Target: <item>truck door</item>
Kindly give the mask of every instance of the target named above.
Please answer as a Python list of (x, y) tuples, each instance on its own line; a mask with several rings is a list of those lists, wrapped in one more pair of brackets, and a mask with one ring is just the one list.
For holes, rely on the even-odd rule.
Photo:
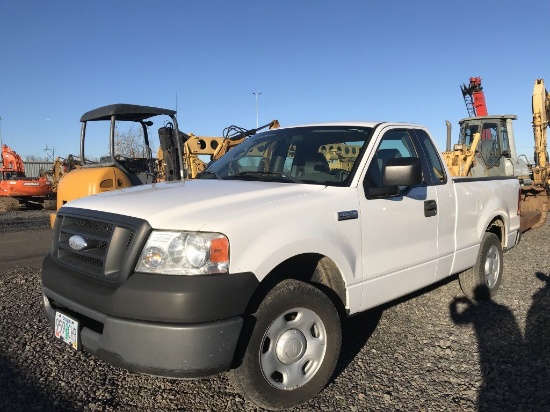
[(447, 175), (440, 156), (428, 134), (423, 129), (414, 129), (417, 140), (424, 153), (425, 163), (425, 180), (427, 184), (433, 186), (436, 191), (437, 196), (438, 242), (438, 261), (436, 275), (436, 281), (450, 275), (454, 258), (454, 254), (456, 249), (455, 228), (456, 220), (456, 196), (454, 188)]
[(383, 194), (382, 175), (385, 165), (389, 159), (397, 157), (418, 157), (423, 159), (422, 149), (414, 144), (415, 137), (412, 130), (400, 129), (391, 129), (383, 133), (381, 140), (372, 157), (363, 178), (364, 193), (360, 195), (362, 233), (363, 297), (362, 305), (364, 309), (389, 301), (433, 282), (437, 267), (438, 249), (437, 237), (438, 233), (437, 200), (435, 187), (427, 182), (403, 191), (398, 195), (389, 197)]

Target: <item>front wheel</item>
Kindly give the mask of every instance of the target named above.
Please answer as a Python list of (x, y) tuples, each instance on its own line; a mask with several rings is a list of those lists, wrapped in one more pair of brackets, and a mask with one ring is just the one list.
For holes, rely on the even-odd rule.
[(250, 334), (247, 346), (240, 366), (230, 372), (230, 378), (233, 384), (240, 393), (257, 406), (273, 410), (289, 408), (308, 401), (324, 388), (334, 371), (340, 350), (341, 342), (341, 327), (338, 313), (332, 301), (320, 290), (309, 284), (294, 280), (285, 280), (272, 289), (261, 303), (255, 315), (256, 322)]
[(499, 289), (502, 281), (503, 265), (503, 254), (501, 242), (495, 234), (487, 232), (483, 237), (475, 266), (459, 274), (459, 281), (461, 288), (465, 295), (476, 300), (482, 300), (491, 298)]

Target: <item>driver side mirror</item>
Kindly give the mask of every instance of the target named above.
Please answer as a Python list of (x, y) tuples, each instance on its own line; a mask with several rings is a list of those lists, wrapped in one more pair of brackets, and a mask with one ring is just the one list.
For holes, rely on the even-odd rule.
[(388, 160), (383, 171), (383, 187), (400, 186), (413, 186), (421, 184), (423, 181), (421, 161), (416, 157), (407, 157), (403, 158), (396, 158)]
[(365, 195), (368, 199), (385, 198), (397, 196), (401, 193), (400, 187), (408, 187), (417, 185), (423, 183), (422, 168), (420, 159), (416, 157), (412, 158), (394, 158), (388, 160), (381, 171), (375, 158), (370, 165), (367, 171), (363, 185), (365, 191)]

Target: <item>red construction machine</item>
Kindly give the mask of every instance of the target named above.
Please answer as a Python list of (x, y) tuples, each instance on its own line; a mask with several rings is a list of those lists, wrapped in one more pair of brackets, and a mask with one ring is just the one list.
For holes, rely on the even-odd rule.
[(49, 201), (53, 194), (50, 181), (44, 177), (26, 177), (24, 164), (19, 154), (3, 143), (2, 147), (0, 169), (0, 208), (7, 210), (17, 209), (21, 206), (29, 208), (48, 208)]
[(468, 112), (470, 117), (481, 116), (487, 116), (488, 112), (483, 91), (481, 84), (481, 77), (471, 77), (470, 82), (467, 87), (465, 84), (461, 85), (461, 88)]

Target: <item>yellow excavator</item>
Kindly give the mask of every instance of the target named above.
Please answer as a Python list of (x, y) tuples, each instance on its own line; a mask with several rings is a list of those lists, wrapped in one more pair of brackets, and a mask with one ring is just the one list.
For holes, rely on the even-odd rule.
[[(198, 156), (210, 157), (210, 161), (214, 161), (249, 136), (264, 128), (276, 128), (280, 126), (276, 120), (259, 128), (248, 130), (231, 126), (224, 131), (224, 137), (205, 137), (182, 133), (178, 128), (176, 111), (155, 107), (126, 104), (115, 104), (97, 108), (86, 113), (81, 117), (80, 156), (78, 165), (63, 172), (61, 168), (62, 162), (58, 163), (57, 174), (55, 167), (52, 173), (57, 177), (56, 189), (57, 195), (57, 210), (69, 201), (82, 197), (102, 192), (156, 182), (194, 178), (206, 167), (206, 163)], [(140, 157), (123, 156), (115, 143), (115, 137), (119, 122), (133, 122), (140, 125), (143, 138), (143, 152)], [(94, 133), (87, 132), (88, 126), (102, 121), (109, 122), (109, 155), (92, 160), (87, 157), (91, 139), (95, 137)], [(154, 125), (152, 119), (160, 119), (163, 125), (157, 130), (160, 143), (157, 158), (153, 158), (148, 132), (148, 128)], [(50, 215), (50, 223), (53, 228), (56, 216), (55, 212)]]
[(73, 170), (81, 167), (81, 163), (79, 158), (70, 154), (65, 158), (58, 156), (54, 161), (52, 167), (48, 170), (44, 172), (44, 177), (48, 179), (51, 183), (52, 191), (57, 194), (57, 189), (60, 181), (63, 176)]
[(534, 156), (534, 165), (532, 165), (531, 170), (534, 184), (548, 188), (550, 185), (550, 176), (549, 157), (547, 149), (547, 129), (550, 116), (550, 97), (544, 85), (544, 79), (537, 79), (534, 88), (532, 105), (533, 115), (533, 125), (535, 145)]
[[(521, 181), (521, 227), (523, 231), (541, 226), (546, 223), (548, 212), (548, 200), (550, 192), (550, 171), (547, 148), (547, 129), (550, 116), (550, 98), (545, 88), (543, 79), (536, 79), (532, 99), (533, 128), (535, 144), (534, 163), (530, 163), (526, 155), (517, 155), (512, 121), (518, 118), (514, 115), (487, 115), (484, 97), (480, 90), (481, 78), (471, 78), (469, 87), (462, 86), (463, 93), (474, 92), (472, 104), (468, 104), (469, 100), (465, 98), (467, 107), (474, 108), (468, 112), (474, 115), (459, 121), (460, 132), (457, 144), (451, 149), (451, 125), (447, 121), (447, 149), (442, 155), (452, 175), (461, 177), (514, 176)], [(478, 115), (477, 108), (481, 109), (484, 115)], [(471, 80), (480, 80), (473, 85)]]
[[(60, 179), (57, 188), (57, 210), (69, 201), (82, 197), (102, 192), (156, 181), (158, 166), (152, 155), (149, 142), (148, 127), (154, 125), (150, 119), (159, 116), (165, 117), (177, 128), (176, 111), (154, 107), (125, 104), (113, 104), (95, 109), (85, 113), (81, 116), (80, 153), (81, 167), (66, 174)], [(135, 122), (141, 126), (144, 143), (144, 151), (143, 156), (130, 158), (119, 155), (115, 149), (115, 133), (119, 122)], [(98, 122), (109, 122), (110, 137), (108, 146), (109, 154), (93, 160), (88, 157), (86, 149), (90, 152), (98, 126)], [(183, 169), (181, 163), (175, 160), (181, 157), (182, 151), (179, 138), (164, 142), (161, 137), (161, 148), (163, 144), (170, 145), (162, 149), (168, 153), (179, 152), (180, 156), (174, 156), (174, 161), (164, 163), (166, 180), (182, 178)], [(50, 218), (50, 223), (52, 227), (57, 213), (51, 213)], [(102, 138), (101, 146), (105, 145)]]
[[(223, 137), (201, 136), (197, 136), (192, 133), (188, 134), (183, 134), (183, 167), (185, 171), (185, 178), (194, 179), (212, 162), (218, 159), (229, 150), (241, 143), (248, 137), (266, 128), (272, 129), (276, 129), (280, 127), (278, 120), (274, 120), (269, 123), (254, 129), (249, 130), (236, 126), (230, 126), (224, 129), (223, 133)], [(162, 148), (158, 149), (157, 158), (161, 160), (165, 157)], [(162, 177), (162, 169), (160, 173)], [(207, 162), (203, 159), (209, 160)]]

